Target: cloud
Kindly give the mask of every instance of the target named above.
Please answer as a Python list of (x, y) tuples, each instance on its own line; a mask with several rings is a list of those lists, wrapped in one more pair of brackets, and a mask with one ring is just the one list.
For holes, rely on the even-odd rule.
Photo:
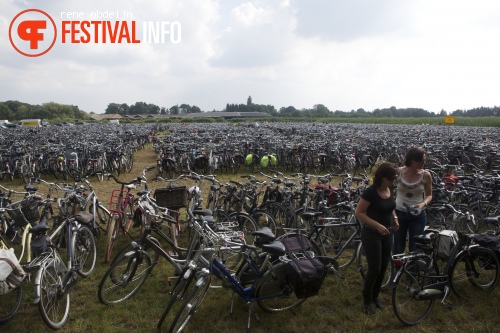
[[(332, 110), (372, 109), (392, 106), (425, 108), (432, 111), (497, 105), (500, 46), (500, 2), (492, 0), (443, 0), (438, 2), (429, 0), (400, 1), (396, 0), (311, 0), (307, 1), (291, 0), (270, 1), (264, 0), (225, 1), (217, 0), (150, 0), (147, 4), (134, 0), (126, 0), (112, 4), (96, 0), (55, 2), (0, 0), (0, 77), (0, 101), (14, 99), (34, 104), (51, 101), (76, 105), (86, 111), (103, 112), (110, 102), (133, 104), (142, 101), (168, 107), (183, 103), (199, 106), (203, 110), (223, 109), (227, 103), (244, 103), (250, 94), (255, 103), (271, 104), (278, 108), (291, 105), (297, 108), (308, 108), (320, 103)], [(37, 58), (22, 57), (9, 45), (8, 28), (13, 16), (27, 8), (40, 8), (61, 22), (61, 12), (83, 12), (86, 18), (97, 12), (125, 12), (140, 24), (138, 33), (142, 36), (142, 22), (177, 21), (181, 23), (182, 37), (181, 43), (153, 44), (63, 44), (58, 42), (48, 54)]]

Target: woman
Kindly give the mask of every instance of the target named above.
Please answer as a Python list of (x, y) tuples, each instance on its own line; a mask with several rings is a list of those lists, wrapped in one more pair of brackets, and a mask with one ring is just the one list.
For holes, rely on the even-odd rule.
[(355, 215), (363, 224), (361, 235), (361, 240), (365, 251), (368, 268), (364, 283), (363, 296), (365, 314), (375, 314), (374, 305), (380, 309), (385, 308), (378, 298), (385, 274), (391, 258), (392, 242), (391, 230), (398, 230), (398, 223), (395, 211), (396, 204), (393, 193), (393, 183), (398, 178), (397, 173), (397, 169), (390, 163), (385, 163), (381, 164), (375, 173), (373, 184), (364, 191), (357, 205)]
[(409, 251), (415, 251), (415, 243), (414, 236), (423, 234), (427, 220), (425, 208), (432, 200), (432, 178), (429, 172), (425, 171), (423, 168), (426, 161), (426, 154), (423, 148), (412, 147), (408, 150), (405, 157), (404, 167), (398, 169), (398, 176), (396, 202), (396, 212), (398, 217), (400, 228), (395, 234), (394, 239), (394, 254), (399, 254), (405, 251), (407, 235), (409, 240)]

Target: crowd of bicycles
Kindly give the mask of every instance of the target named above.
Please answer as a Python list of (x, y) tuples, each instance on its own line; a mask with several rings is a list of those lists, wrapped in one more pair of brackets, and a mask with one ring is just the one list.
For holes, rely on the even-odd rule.
[(130, 172), (133, 166), (133, 153), (144, 146), (151, 138), (153, 133), (163, 130), (163, 126), (151, 125), (118, 126), (106, 124), (93, 124), (89, 126), (57, 127), (21, 127), (0, 130), (0, 180), (8, 180), (12, 182), (16, 178), (21, 178), (27, 185), (32, 177), (40, 177), (49, 176), (63, 180), (67, 180), (74, 176), (92, 173), (96, 174), (101, 182), (103, 172), (115, 173), (117, 175)]
[[(398, 319), (408, 325), (414, 325), (427, 317), (436, 299), (444, 303), (450, 291), (465, 298), (491, 293), (498, 283), (500, 266), (497, 254), (476, 236), (481, 233), (497, 238), (500, 233), (498, 195), (500, 181), (497, 155), (500, 130), (489, 128), (473, 128), (339, 124), (170, 124), (164, 128), (154, 125), (105, 126), (92, 133), (47, 133), (42, 130), (19, 130), (7, 145), (9, 152), (2, 155), (2, 161), (9, 164), (8, 177), (20, 174), (27, 184), (22, 192), (9, 189), (8, 181), (0, 183), (0, 248), (13, 248), (26, 276), (20, 284), (9, 289), (0, 296), (0, 323), (14, 318), (21, 302), (23, 285), (28, 280), (34, 284), (34, 299), (46, 324), (53, 329), (63, 328), (69, 317), (71, 288), (93, 272), (99, 255), (109, 266), (100, 281), (97, 292), (100, 303), (111, 305), (124, 302), (138, 293), (162, 257), (172, 267), (173, 285), (166, 308), (157, 322), (157, 328), (167, 327), (168, 332), (182, 332), (216, 279), (249, 304), (247, 328), (256, 312), (255, 303), (266, 312), (277, 312), (295, 307), (319, 292), (325, 275), (341, 277), (352, 264), (364, 278), (366, 263), (360, 237), (361, 225), (354, 215), (357, 201), (370, 182), (370, 171), (383, 161), (390, 161), (399, 166), (409, 145), (424, 146), (427, 152), (428, 169), (433, 177), (433, 203), (426, 208), (429, 228), (417, 241), (418, 252), (394, 256), (383, 286), (391, 287), (393, 308)], [(144, 170), (136, 177), (130, 176), (134, 151), (143, 147), (146, 141), (152, 141), (157, 164)], [(53, 173), (46, 163), (36, 174), (33, 162), (39, 150), (41, 157), (60, 156), (65, 172)], [(104, 203), (91, 186), (93, 181), (112, 180), (120, 185)], [(17, 165), (8, 159), (20, 150), (29, 168), (25, 174), (13, 172)], [(448, 254), (443, 256), (441, 246), (452, 230), (457, 238), (448, 243)], [(44, 183), (48, 189), (44, 196), (37, 191), (36, 183)], [(130, 242), (117, 250), (117, 240), (129, 236)], [(97, 253), (97, 242), (105, 242), (103, 255)], [(71, 184), (57, 183), (59, 175), (71, 180)], [(110, 154), (118, 167), (110, 168)], [(151, 190), (153, 182), (163, 185)], [(92, 155), (99, 162), (94, 169)], [(45, 140), (33, 141), (34, 135)], [(71, 164), (77, 155), (78, 165)], [(41, 142), (36, 149), (33, 142)]]

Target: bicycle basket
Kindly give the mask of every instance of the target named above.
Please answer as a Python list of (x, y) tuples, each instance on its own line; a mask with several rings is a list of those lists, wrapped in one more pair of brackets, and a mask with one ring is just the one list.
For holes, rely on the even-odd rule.
[(155, 190), (154, 196), (156, 201), (157, 205), (161, 207), (165, 207), (171, 209), (176, 209), (183, 208), (187, 207), (187, 200), (188, 194), (187, 190), (185, 186), (177, 186), (179, 187), (160, 188)]
[(127, 201), (126, 203), (128, 191), (122, 190), (113, 190), (111, 195), (110, 202), (110, 212), (115, 213), (125, 213), (125, 210), (128, 205)]
[(12, 210), (8, 210), (9, 215), (13, 221), (13, 226), (18, 227), (23, 227), (29, 223), (33, 223), (37, 222), (40, 218), (40, 213), (38, 209), (38, 201), (35, 197), (31, 197), (24, 200), (16, 207)]

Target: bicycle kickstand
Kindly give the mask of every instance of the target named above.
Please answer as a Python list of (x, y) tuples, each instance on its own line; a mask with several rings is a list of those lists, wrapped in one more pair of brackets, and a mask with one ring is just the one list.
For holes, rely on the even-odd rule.
[(453, 303), (451, 301), (447, 300), (447, 297), (449, 293), (450, 288), (448, 287), (450, 286), (445, 286), (445, 291), (444, 296), (441, 301), (440, 303), (445, 306), (450, 310), (453, 308)]

